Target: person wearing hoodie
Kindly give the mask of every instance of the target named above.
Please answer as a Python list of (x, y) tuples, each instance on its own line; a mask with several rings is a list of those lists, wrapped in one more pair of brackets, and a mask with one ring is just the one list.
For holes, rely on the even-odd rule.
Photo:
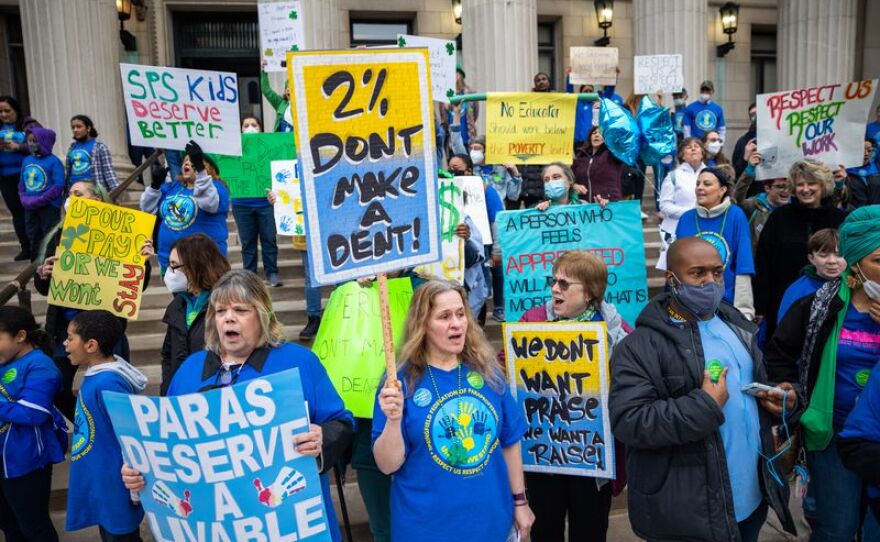
[(640, 171), (625, 164), (612, 154), (605, 145), (605, 141), (600, 129), (596, 126), (591, 128), (586, 141), (576, 152), (574, 162), (572, 167), (575, 177), (574, 189), (584, 201), (598, 201), (594, 198), (599, 197), (610, 202), (629, 199), (634, 196), (640, 175)]
[[(530, 536), (533, 542), (560, 541), (564, 539), (567, 515), (569, 541), (604, 541), (608, 527), (611, 498), (622, 491), (626, 483), (624, 471), (620, 467), (623, 460), (622, 448), (615, 447), (615, 455), (620, 457), (618, 479), (611, 481), (584, 476), (537, 473), (526, 473), (526, 484), (529, 489), (535, 520)], [(606, 322), (609, 354), (632, 329), (621, 317), (614, 306), (603, 301), (609, 273), (602, 260), (586, 251), (574, 250), (566, 252), (554, 262), (551, 291), (552, 297), (546, 304), (527, 310), (520, 318), (520, 322)]]
[[(652, 299), (637, 318), (636, 329), (617, 345), (610, 360), (611, 380), (609, 407), (613, 435), (627, 446), (628, 508), (630, 523), (636, 535), (651, 540), (682, 540), (756, 542), (770, 507), (774, 510), (785, 532), (797, 533), (788, 505), (788, 485), (774, 475), (771, 463), (761, 458), (777, 455), (772, 426), (779, 423), (778, 415), (741, 390), (745, 384), (767, 382), (765, 365), (756, 341), (757, 326), (723, 300), (724, 266), (718, 250), (709, 242), (694, 237), (677, 240), (669, 249), (665, 292)], [(786, 394), (787, 408), (793, 408), (794, 394)]]
[(22, 162), (30, 154), (25, 133), (27, 129), (41, 126), (38, 122), (25, 114), (17, 100), (10, 96), (0, 96), (0, 193), (12, 217), (12, 224), (21, 248), (20, 252), (14, 257), (14, 261), (23, 261), (31, 258), (31, 249), (25, 221), (25, 215), (18, 191)]
[(699, 100), (686, 106), (683, 128), (683, 136), (700, 138), (706, 131), (717, 131), (722, 142), (726, 139), (726, 124), (723, 110), (720, 105), (712, 101), (715, 91), (713, 81), (708, 80), (701, 82)]
[(51, 341), (47, 333), (38, 326), (32, 314), (19, 306), (0, 306), (0, 407), (0, 530), (8, 541), (25, 541), (58, 542), (58, 537), (49, 514), (49, 502), (51, 490), (52, 464), (63, 462), (67, 445), (66, 423), (52, 406), (52, 401), (60, 386), (61, 376), (47, 354), (51, 349)]
[(102, 542), (141, 542), (138, 529), (145, 515), (140, 503), (134, 503), (118, 475), (123, 465), (121, 448), (115, 434), (103, 395), (107, 391), (126, 394), (139, 394), (146, 388), (147, 378), (122, 357), (113, 354), (114, 345), (119, 342), (124, 332), (116, 317), (106, 310), (82, 311), (70, 322), (64, 346), (73, 365), (86, 367), (86, 373), (78, 395), (70, 459), (70, 468), (66, 514), (66, 531), (74, 531), (98, 525)]
[(21, 175), (18, 190), (20, 199), (25, 210), (25, 222), (31, 250), (31, 261), (36, 259), (36, 251), (44, 237), (60, 220), (62, 200), (65, 187), (64, 165), (52, 152), (56, 136), (53, 130), (37, 127), (27, 130), (27, 140), (31, 155), (25, 158), (22, 164)]
[(230, 197), (228, 188), (219, 177), (220, 172), (213, 160), (205, 155), (197, 143), (190, 141), (186, 146), (186, 154), (179, 179), (166, 182), (161, 177), (153, 179), (150, 187), (146, 187), (140, 199), (140, 208), (145, 212), (156, 214), (160, 218), (157, 253), (162, 272), (166, 271), (171, 246), (179, 239), (197, 233), (203, 233), (215, 240), (222, 254), (226, 256), (228, 234), (227, 217), (230, 207)]
[(109, 193), (120, 184), (113, 168), (111, 153), (105, 143), (97, 139), (98, 133), (92, 120), (87, 115), (75, 115), (70, 122), (72, 133), (74, 140), (68, 150), (66, 160), (66, 167), (67, 187), (80, 180), (90, 180), (102, 186)]

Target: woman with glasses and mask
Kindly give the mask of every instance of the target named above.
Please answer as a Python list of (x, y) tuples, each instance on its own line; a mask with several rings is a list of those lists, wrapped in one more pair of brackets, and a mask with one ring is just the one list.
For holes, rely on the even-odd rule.
[(708, 131), (703, 134), (700, 140), (706, 152), (707, 157), (706, 166), (713, 167), (731, 163), (723, 152), (723, 142), (718, 132), (714, 131)]
[[(611, 481), (590, 477), (558, 474), (526, 473), (526, 481), (536, 519), (531, 534), (532, 542), (561, 541), (564, 537), (567, 516), (569, 541), (605, 541), (612, 495), (618, 495), (626, 485), (625, 474), (621, 468), (624, 464), (625, 452), (622, 445), (615, 443), (618, 471), (618, 480)], [(547, 277), (552, 297), (545, 305), (532, 308), (521, 316), (520, 322), (605, 322), (608, 330), (609, 358), (614, 348), (632, 329), (622, 318), (614, 305), (603, 301), (608, 279), (608, 269), (599, 258), (589, 252), (576, 250), (565, 253), (554, 262), (552, 277)]]
[[(255, 274), (244, 269), (227, 272), (215, 285), (211, 294), (205, 322), (205, 350), (190, 355), (173, 376), (167, 391), (168, 396), (198, 393), (258, 378), (298, 367), (311, 422), (309, 431), (295, 435), (294, 442), (298, 453), (316, 458), (321, 475), (321, 483), (328, 523), (334, 541), (341, 541), (341, 536), (333, 509), (327, 472), (338, 460), (351, 441), (353, 426), (353, 415), (347, 410), (318, 359), (313, 353), (299, 345), (285, 342), (281, 324), (277, 319), (267, 287)], [(123, 465), (122, 478), (129, 491), (140, 491), (145, 485), (140, 472)]]

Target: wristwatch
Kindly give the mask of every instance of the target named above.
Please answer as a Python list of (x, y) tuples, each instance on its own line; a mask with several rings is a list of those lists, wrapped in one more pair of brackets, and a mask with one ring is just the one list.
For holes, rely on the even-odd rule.
[(527, 491), (524, 491), (520, 493), (516, 493), (512, 495), (514, 503), (528, 503)]

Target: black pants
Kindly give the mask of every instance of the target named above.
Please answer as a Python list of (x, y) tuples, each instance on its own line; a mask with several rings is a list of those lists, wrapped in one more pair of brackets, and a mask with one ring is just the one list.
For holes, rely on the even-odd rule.
[(106, 531), (103, 527), (99, 526), (99, 531), (102, 542), (143, 542), (139, 534), (139, 529), (127, 534), (113, 534)]
[(31, 250), (31, 246), (27, 234), (25, 222), (25, 212), (20, 200), (18, 189), (19, 178), (16, 176), (0, 176), (0, 193), (8, 209), (12, 216), (13, 226), (16, 235), (20, 244), (22, 251), (26, 254), (30, 254)]
[(26, 229), (31, 248), (31, 260), (37, 259), (39, 249), (44, 238), (49, 232), (60, 220), (60, 209), (50, 204), (40, 208), (25, 211)]
[(7, 478), (0, 476), (0, 530), (4, 533), (7, 542), (58, 542), (58, 536), (49, 516), (49, 502), (51, 487), (52, 466), (50, 465), (17, 478)]
[(568, 520), (568, 540), (580, 542), (605, 542), (609, 523), (608, 517), (611, 504), (611, 483), (606, 483), (599, 491), (594, 478), (565, 475), (526, 473), (526, 483), (529, 493), (529, 504), (536, 517), (531, 533), (531, 542), (564, 542), (566, 515)]

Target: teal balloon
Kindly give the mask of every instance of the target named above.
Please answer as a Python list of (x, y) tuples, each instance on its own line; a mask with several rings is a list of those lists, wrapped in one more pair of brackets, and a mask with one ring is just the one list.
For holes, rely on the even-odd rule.
[(637, 123), (641, 132), (640, 151), (643, 162), (649, 164), (658, 163), (663, 158), (675, 152), (676, 146), (676, 139), (670, 113), (664, 108), (656, 104), (646, 96), (642, 98), (637, 116)]
[(631, 166), (635, 166), (640, 148), (640, 130), (635, 120), (626, 108), (604, 97), (601, 101), (599, 119), (599, 127), (605, 141), (605, 145), (613, 155), (623, 162)]

